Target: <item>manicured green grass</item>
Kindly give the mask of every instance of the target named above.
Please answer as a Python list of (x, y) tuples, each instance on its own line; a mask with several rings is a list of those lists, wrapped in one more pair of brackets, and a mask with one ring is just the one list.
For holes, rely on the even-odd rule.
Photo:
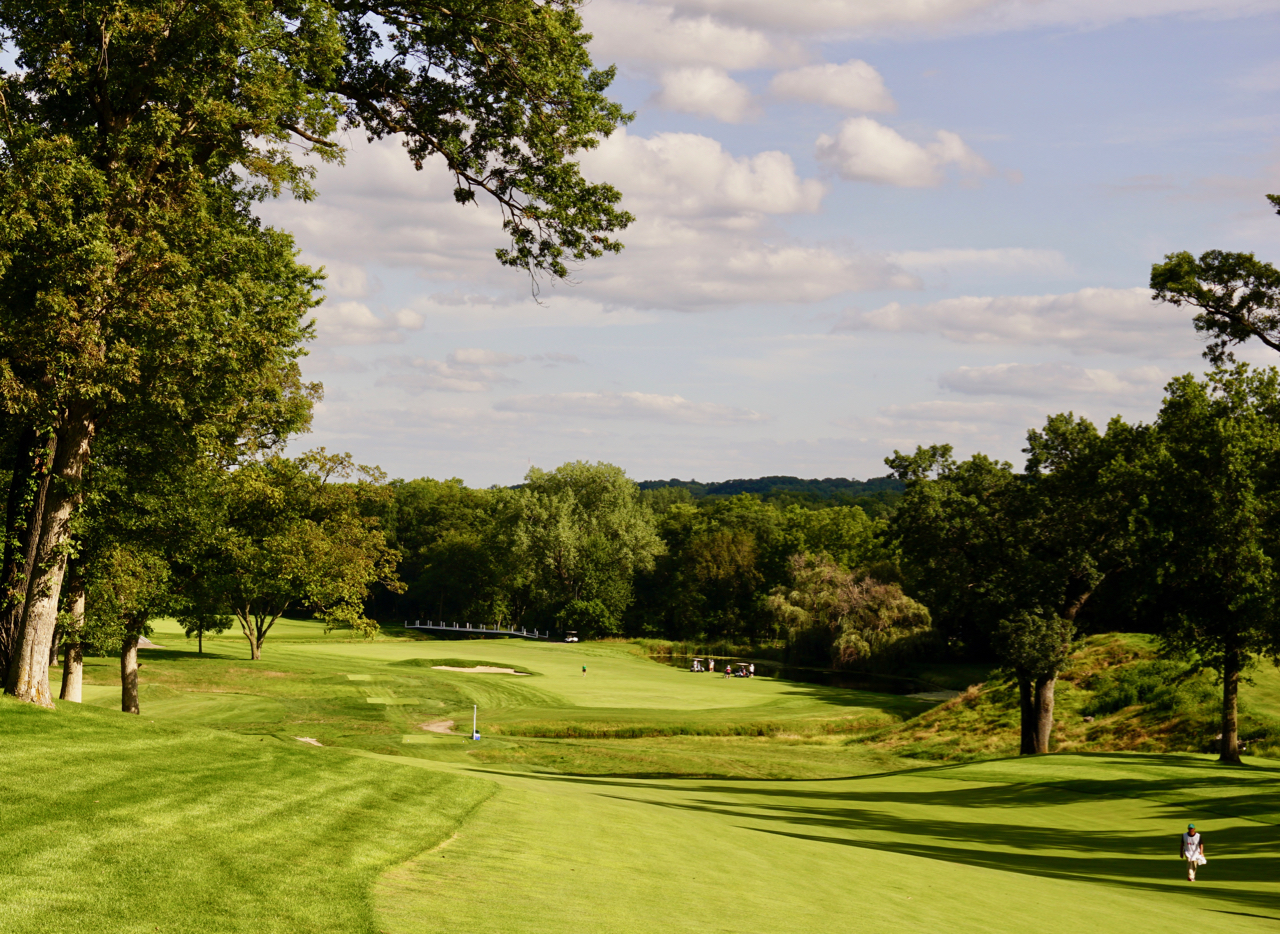
[[(1274, 815), (1278, 772), (1267, 766), (1227, 771), (1195, 757), (1050, 757), (817, 782), (638, 781), (501, 775), (502, 791), (480, 809), (448, 847), (384, 874), (377, 890), (380, 922), (389, 934), (432, 932), (674, 932), (749, 931), (764, 934), (871, 932), (1140, 932), (1175, 924), (1197, 931), (1270, 931), (1280, 919), (1280, 859), (1274, 852), (1275, 827), (1237, 816), (1254, 804)], [(1204, 832), (1210, 859), (1194, 886), (1183, 879), (1184, 865), (1176, 856), (1177, 834), (1193, 818)], [(1216, 799), (1224, 792), (1240, 800), (1224, 810)]]
[[(1253, 759), (1248, 769), (1224, 769), (1201, 755), (1066, 755), (924, 767), (864, 738), (892, 735), (935, 749), (967, 724), (989, 731), (972, 748), (1004, 744), (1013, 725), (960, 702), (902, 724), (930, 705), (906, 698), (768, 680), (726, 680), (654, 664), (620, 644), (553, 645), (511, 640), (454, 643), (399, 637), (367, 642), (323, 634), (317, 624), (290, 621), (255, 664), (233, 636), (209, 639), (207, 657), (164, 628), (154, 637), (168, 648), (142, 651), (142, 717), (119, 715), (115, 660), (90, 660), (85, 705), (48, 712), (0, 702), (0, 925), (7, 931), (379, 931), (388, 934), (635, 934), (722, 931), (792, 934), (863, 932), (1139, 932), (1172, 925), (1208, 932), (1272, 930), (1280, 919), (1280, 859), (1272, 850), (1280, 815), (1280, 765)], [(1210, 863), (1191, 886), (1175, 853), (1177, 834), (1189, 819), (1205, 832)], [(442, 658), (528, 670), (533, 676), (438, 671)], [(469, 734), (472, 704), (479, 705), (482, 741), (422, 729), (449, 719)], [(1260, 678), (1249, 703), (1265, 705), (1270, 683)], [(296, 741), (302, 735), (336, 748), (318, 749)]]
[(369, 893), (378, 873), (444, 840), (493, 789), (490, 782), (411, 770), (268, 737), (237, 736), (67, 704), (50, 713), (6, 698), (0, 701), (0, 929), (9, 934), (133, 932), (375, 932)]

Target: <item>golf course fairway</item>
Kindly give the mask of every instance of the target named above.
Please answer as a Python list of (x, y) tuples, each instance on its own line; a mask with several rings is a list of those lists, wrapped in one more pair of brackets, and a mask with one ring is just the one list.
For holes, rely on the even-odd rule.
[[(1252, 758), (1244, 768), (1223, 768), (1204, 755), (1057, 755), (940, 766), (893, 758), (850, 739), (860, 729), (907, 720), (937, 702), (761, 678), (727, 680), (656, 664), (619, 643), (560, 645), (515, 641), (337, 640), (301, 622), (282, 624), (254, 664), (232, 636), (207, 640), (205, 656), (171, 630), (152, 637), (167, 648), (143, 650), (142, 716), (119, 714), (114, 659), (89, 660), (84, 705), (60, 704), (56, 713), (0, 701), (0, 927), (7, 932), (327, 932), (563, 934), (670, 932), (1040, 932), (1274, 931), (1280, 920), (1280, 763)], [(1177, 854), (1177, 836), (1189, 820), (1203, 831), (1209, 863), (1192, 885)], [(510, 667), (527, 675), (442, 670), (438, 665)], [(472, 705), (479, 707), (480, 741), (469, 739)]]

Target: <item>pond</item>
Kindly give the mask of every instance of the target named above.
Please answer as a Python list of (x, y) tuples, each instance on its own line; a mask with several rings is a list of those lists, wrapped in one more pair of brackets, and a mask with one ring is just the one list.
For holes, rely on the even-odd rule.
[[(707, 677), (721, 677), (724, 665), (755, 664), (755, 676), (820, 685), (830, 687), (879, 693), (924, 697), (933, 700), (942, 700), (953, 696), (958, 692), (940, 690), (937, 685), (917, 679), (878, 674), (847, 671), (839, 671), (788, 665), (776, 662), (745, 658), (715, 656), (716, 673), (702, 672), (697, 674)], [(654, 661), (688, 671), (695, 656), (673, 655), (669, 656), (648, 656)], [(708, 656), (701, 656), (704, 667)]]

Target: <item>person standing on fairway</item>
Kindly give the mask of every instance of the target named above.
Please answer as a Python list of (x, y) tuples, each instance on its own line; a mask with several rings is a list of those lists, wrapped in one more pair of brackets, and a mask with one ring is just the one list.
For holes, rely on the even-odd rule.
[(1187, 862), (1187, 874), (1188, 881), (1196, 882), (1196, 873), (1197, 867), (1207, 862), (1204, 852), (1204, 844), (1201, 836), (1196, 830), (1194, 824), (1189, 824), (1186, 832), (1181, 835), (1180, 846), (1180, 854)]
[(582, 668), (582, 675), (585, 679), (586, 671), (587, 670), (585, 665), (583, 665)]

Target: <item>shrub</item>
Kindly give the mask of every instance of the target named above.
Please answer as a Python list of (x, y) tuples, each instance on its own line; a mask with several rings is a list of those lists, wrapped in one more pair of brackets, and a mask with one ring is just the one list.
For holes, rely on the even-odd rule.
[(1192, 713), (1209, 714), (1217, 700), (1217, 692), (1206, 676), (1185, 664), (1167, 660), (1145, 660), (1099, 673), (1087, 685), (1095, 694), (1083, 705), (1082, 714), (1093, 716), (1107, 715), (1137, 704), (1147, 705), (1150, 711), (1172, 715)]

